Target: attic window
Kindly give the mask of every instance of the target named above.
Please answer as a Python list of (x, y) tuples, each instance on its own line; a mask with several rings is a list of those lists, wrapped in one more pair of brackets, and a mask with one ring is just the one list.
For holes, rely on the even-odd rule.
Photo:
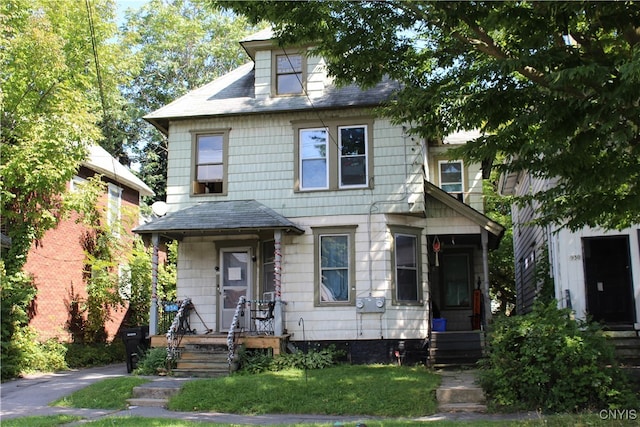
[(303, 58), (301, 54), (284, 54), (275, 56), (276, 70), (276, 93), (279, 95), (288, 95), (303, 94), (303, 84), (304, 80), (303, 75)]

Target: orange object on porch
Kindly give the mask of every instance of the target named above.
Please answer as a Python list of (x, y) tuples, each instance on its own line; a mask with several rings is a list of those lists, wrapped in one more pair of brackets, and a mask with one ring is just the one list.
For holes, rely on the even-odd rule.
[(481, 325), (481, 321), (482, 299), (482, 293), (480, 289), (475, 289), (473, 293), (473, 304), (472, 325), (472, 329), (475, 330), (480, 329)]

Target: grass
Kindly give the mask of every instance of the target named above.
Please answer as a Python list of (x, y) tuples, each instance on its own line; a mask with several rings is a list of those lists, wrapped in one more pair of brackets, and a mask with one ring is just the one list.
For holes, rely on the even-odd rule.
[(121, 377), (106, 379), (92, 384), (65, 397), (51, 403), (50, 406), (56, 406), (82, 408), (105, 409), (125, 409), (127, 406), (127, 399), (131, 398), (133, 388), (149, 381), (148, 379), (137, 377)]
[(296, 369), (252, 375), (236, 375), (224, 378), (195, 380), (186, 383), (180, 393), (169, 400), (169, 409), (177, 411), (210, 411), (253, 415), (286, 413), (295, 414), (362, 415), (388, 417), (417, 417), (435, 413), (437, 406), (435, 391), (440, 381), (439, 376), (428, 371), (423, 367), (401, 367), (390, 365), (378, 365), (358, 366), (341, 365), (319, 370), (311, 370), (306, 373), (302, 370)]
[(1, 420), (2, 427), (45, 427), (62, 425), (82, 420), (83, 418), (79, 416), (65, 415), (53, 415), (49, 416), (36, 416), (16, 418), (15, 419)]
[[(503, 426), (528, 427), (623, 427), (639, 425), (637, 419), (614, 420), (601, 417), (599, 413), (571, 414), (544, 416), (529, 420), (487, 420), (449, 421), (445, 420), (415, 421), (409, 419), (433, 414), (436, 410), (435, 390), (439, 383), (439, 376), (423, 368), (416, 367), (343, 365), (319, 370), (302, 371), (291, 370), (253, 375), (234, 375), (226, 378), (195, 380), (186, 382), (182, 391), (170, 401), (171, 409), (179, 411), (221, 412), (253, 415), (286, 413), (299, 414), (367, 415), (382, 418), (378, 420), (366, 420), (367, 427), (408, 427), (419, 426), (442, 427), (456, 426), (491, 427)], [(0, 421), (3, 427), (60, 426), (79, 421), (93, 427), (122, 426), (159, 427), (233, 427), (229, 424), (162, 418), (123, 417), (109, 416), (91, 421), (77, 416), (61, 415), (25, 417)], [(124, 409), (133, 387), (148, 381), (138, 377), (120, 377), (103, 380), (76, 392), (52, 404), (58, 406), (103, 409)], [(334, 423), (296, 424), (301, 427), (332, 427)], [(356, 427), (356, 422), (342, 424), (346, 427)], [(638, 410), (632, 413), (640, 417)]]
[[(466, 426), (481, 427), (501, 427), (505, 426), (514, 427), (629, 427), (637, 425), (637, 420), (611, 420), (601, 419), (599, 415), (595, 414), (559, 415), (530, 420), (488, 421), (480, 420), (458, 421), (421, 421), (399, 420), (366, 420), (367, 427), (413, 427), (418, 426), (441, 427)], [(98, 420), (82, 422), (82, 424), (89, 424), (94, 427), (147, 427), (235, 427), (231, 424), (226, 424), (176, 419), (131, 417), (106, 417)], [(44, 417), (28, 417), (1, 421), (3, 427), (43, 427), (63, 425), (73, 421), (77, 421), (80, 417), (73, 417), (66, 415), (57, 415)], [(294, 424), (299, 427), (332, 427), (338, 424), (328, 423), (308, 424)], [(358, 423), (343, 423), (344, 427), (355, 427)], [(283, 424), (273, 424), (272, 427), (286, 426)]]

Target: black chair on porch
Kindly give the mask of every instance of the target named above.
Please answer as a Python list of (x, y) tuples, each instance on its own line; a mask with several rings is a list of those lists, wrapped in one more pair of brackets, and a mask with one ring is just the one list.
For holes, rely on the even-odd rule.
[(267, 335), (274, 335), (274, 316), (275, 302), (272, 297), (270, 300), (264, 300), (256, 301), (255, 309), (251, 309), (251, 316), (252, 326), (255, 327), (255, 331), (259, 336), (260, 334)]

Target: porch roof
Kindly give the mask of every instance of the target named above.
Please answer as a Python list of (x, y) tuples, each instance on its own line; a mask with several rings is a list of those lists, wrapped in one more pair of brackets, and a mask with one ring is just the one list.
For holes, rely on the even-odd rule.
[(190, 236), (238, 233), (239, 232), (254, 232), (268, 230), (282, 230), (298, 234), (303, 234), (304, 230), (288, 219), (266, 206), (254, 200), (204, 202), (163, 216), (136, 227), (133, 231), (138, 234), (157, 234), (174, 239), (180, 239), (186, 236)]
[(489, 245), (491, 249), (496, 249), (505, 231), (505, 227), (489, 218), (480, 212), (462, 202), (432, 183), (425, 181), (425, 191), (426, 195), (431, 197), (444, 204), (484, 229), (488, 232), (489, 240)]

